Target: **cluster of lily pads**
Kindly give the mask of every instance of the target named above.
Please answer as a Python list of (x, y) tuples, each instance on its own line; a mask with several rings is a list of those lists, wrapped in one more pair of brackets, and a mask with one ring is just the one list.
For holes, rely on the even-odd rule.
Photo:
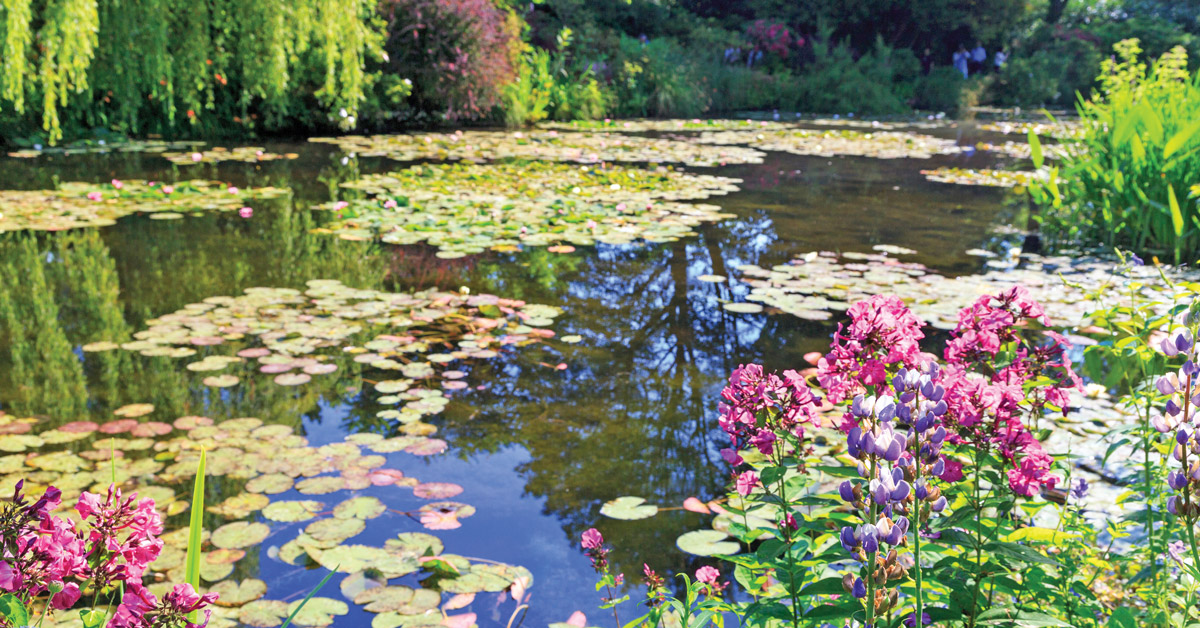
[(81, 141), (62, 146), (50, 147), (38, 146), (7, 152), (8, 156), (16, 158), (34, 158), (46, 155), (66, 155), (123, 152), (129, 153), (133, 152), (162, 153), (169, 151), (187, 150), (205, 144), (201, 141), (174, 141), (120, 139), (112, 140)]
[(270, 187), (240, 189), (218, 181), (196, 180), (172, 183), (132, 180), (114, 180), (110, 183), (96, 184), (73, 182), (63, 184), (56, 190), (0, 190), (0, 232), (26, 230), (59, 230), (113, 225), (117, 218), (139, 212), (149, 213), (155, 219), (181, 218), (187, 212), (240, 210), (252, 199), (266, 199), (291, 195), (290, 189)]
[(611, 165), (579, 166), (547, 162), (514, 162), (484, 165), (427, 165), (387, 174), (372, 175), (342, 185), (370, 193), (372, 198), (325, 203), (319, 208), (338, 212), (340, 219), (315, 230), (353, 240), (381, 239), (392, 244), (428, 243), (439, 248), (438, 257), (455, 258), (487, 250), (514, 251), (523, 246), (549, 246), (552, 252), (572, 252), (575, 245), (626, 244), (640, 239), (657, 242), (674, 240), (691, 234), (697, 224), (729, 217), (716, 205), (678, 202), (682, 199), (701, 199), (735, 190), (740, 180), (706, 175), (698, 175), (664, 167), (652, 170)]
[(931, 181), (954, 184), (999, 187), (1025, 187), (1042, 175), (1036, 172), (1012, 170), (971, 169), (943, 167), (931, 170), (922, 170), (921, 174)]
[[(0, 413), (0, 452), (0, 488), (9, 492), (20, 478), (33, 493), (51, 484), (63, 490), (64, 501), (72, 501), (84, 490), (104, 492), (114, 476), (124, 489), (154, 499), (167, 524), (163, 551), (151, 569), (167, 578), (149, 588), (160, 595), (169, 582), (182, 581), (187, 541), (186, 517), (177, 517), (190, 508), (189, 489), (202, 449), (206, 451), (206, 475), (220, 496), (209, 507), (200, 576), (204, 587), (221, 595), (210, 626), (225, 628), (241, 625), (263, 628), (278, 627), (301, 602), (267, 598), (269, 586), (255, 576), (262, 562), (273, 561), (299, 568), (320, 566), (344, 574), (339, 586), (344, 599), (375, 615), (372, 628), (433, 625), (472, 626), (475, 614), (447, 614), (470, 606), (478, 596), (523, 591), (532, 585), (532, 574), (521, 567), (446, 553), (441, 539), (422, 530), (455, 529), (476, 511), (471, 505), (451, 500), (464, 491), (458, 484), (421, 481), (402, 470), (405, 454), (423, 456), (437, 452), (421, 445), (422, 437), (358, 434), (318, 448), (288, 425), (271, 425), (251, 416), (217, 422), (204, 416), (184, 416), (169, 422), (123, 418), (105, 423), (74, 421), (51, 428), (38, 420)], [(349, 605), (327, 589), (305, 606), (292, 622), (299, 626), (327, 626), (350, 611)], [(397, 533), (381, 546), (349, 543), (366, 530), (372, 520)], [(78, 617), (63, 616), (61, 625), (78, 625)], [(279, 591), (277, 596), (295, 595), (294, 591)], [(405, 504), (401, 511), (387, 505)]]
[[(306, 291), (283, 288), (251, 288), (239, 297), (213, 297), (153, 320), (129, 342), (99, 341), (82, 346), (86, 353), (122, 349), (147, 355), (191, 360), (185, 368), (202, 375), (205, 386), (227, 388), (261, 373), (271, 377), (276, 386), (298, 386), (343, 368), (341, 356), (351, 356), (354, 362), (396, 376), (372, 382), (381, 404), (397, 407), (378, 412), (379, 417), (397, 422), (404, 433), (418, 438), (433, 433), (433, 426), (421, 421), (422, 417), (439, 413), (448, 401), (450, 392), (467, 388), (464, 371), (446, 368), (451, 362), (493, 358), (509, 348), (526, 345), (555, 335), (548, 327), (561, 309), (492, 296), (433, 291), (397, 293), (353, 289), (333, 280), (311, 280)], [(409, 442), (412, 447), (439, 453), (446, 444), (434, 438)]]
[(792, 154), (829, 157), (841, 155), (870, 157), (884, 159), (911, 158), (924, 158), (961, 152), (962, 148), (953, 140), (909, 132), (895, 131), (865, 131), (845, 129), (823, 131), (802, 129), (751, 129), (743, 130), (705, 131), (696, 138), (698, 142), (710, 144), (745, 144), (757, 149), (787, 152)]
[[(737, 312), (762, 312), (764, 305), (808, 320), (825, 320), (872, 294), (885, 293), (899, 296), (917, 316), (937, 328), (949, 330), (955, 328), (957, 312), (982, 295), (994, 294), (1018, 284), (1029, 290), (1031, 298), (1043, 304), (1047, 315), (1053, 321), (1082, 321), (1094, 306), (1089, 296), (1105, 286), (1119, 294), (1128, 281), (1146, 281), (1159, 275), (1154, 267), (1132, 267), (1114, 275), (1112, 262), (1095, 258), (1062, 256), (1046, 257), (1026, 254), (1016, 257), (989, 259), (984, 273), (947, 278), (918, 263), (900, 261), (884, 252), (868, 253), (811, 252), (769, 269), (747, 264), (737, 268), (744, 276), (741, 280), (752, 288), (744, 303), (728, 303), (724, 308)], [(1170, 296), (1163, 294), (1161, 302), (1171, 303)], [(1172, 275), (1183, 272), (1173, 268)], [(899, 254), (916, 252), (900, 250)]]
[(672, 139), (593, 132), (560, 133), (556, 130), (523, 132), (483, 131), (459, 131), (451, 133), (417, 133), (409, 134), (315, 138), (309, 141), (333, 144), (344, 152), (364, 156), (387, 157), (401, 162), (421, 159), (487, 161), (509, 158), (590, 163), (619, 161), (628, 162), (674, 163), (708, 167), (738, 163), (761, 163), (764, 156), (762, 152), (748, 148), (732, 146), (710, 146)]
[(174, 163), (182, 165), (201, 163), (217, 163), (225, 161), (234, 161), (254, 163), (284, 159), (296, 159), (299, 155), (295, 153), (286, 153), (282, 154), (269, 152), (261, 147), (248, 146), (230, 149), (222, 147), (214, 147), (205, 151), (179, 152), (169, 152), (163, 153), (163, 157)]
[(1077, 120), (1057, 120), (1053, 122), (1005, 121), (996, 121), (983, 123), (978, 126), (979, 130), (1001, 133), (1006, 135), (1013, 134), (1026, 135), (1031, 132), (1042, 137), (1051, 137), (1060, 139), (1076, 137), (1081, 131), (1081, 127)]

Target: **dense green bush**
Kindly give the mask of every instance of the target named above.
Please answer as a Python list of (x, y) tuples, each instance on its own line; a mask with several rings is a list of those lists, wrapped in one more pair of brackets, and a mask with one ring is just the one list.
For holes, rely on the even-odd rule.
[(1187, 198), (1189, 188), (1200, 180), (1200, 74), (1190, 75), (1187, 68), (1187, 54), (1181, 46), (1165, 54), (1148, 69), (1140, 59), (1137, 39), (1117, 43), (1114, 59), (1104, 61), (1096, 95), (1079, 104), (1083, 137), (1070, 145), (1060, 167), (1050, 169), (1050, 180), (1030, 191), (1049, 206), (1043, 217), (1046, 233), (1058, 241), (1081, 241), (1132, 249), (1143, 254), (1171, 255), (1176, 262), (1195, 261), (1200, 254), (1200, 206)]
[(502, 88), (502, 105), (505, 124), (511, 126), (533, 124), (546, 119), (563, 120), (585, 120), (601, 118), (608, 112), (611, 96), (590, 68), (572, 69), (568, 68), (566, 55), (560, 52), (552, 53), (546, 50), (530, 48), (521, 55), (515, 80)]
[(644, 43), (634, 38), (622, 36), (615, 56), (610, 63), (614, 71), (613, 85), (616, 98), (616, 114), (624, 116), (693, 117), (705, 111), (707, 104), (696, 57), (671, 38), (656, 38)]
[(1003, 68), (992, 77), (988, 92), (991, 103), (1003, 106), (1026, 106), (1039, 105), (1071, 107), (1076, 99), (1076, 94), (1089, 95), (1094, 82), (1095, 69), (1099, 66), (1102, 56), (1095, 37), (1081, 31), (1044, 28), (1030, 37), (1027, 44), (1015, 50)]

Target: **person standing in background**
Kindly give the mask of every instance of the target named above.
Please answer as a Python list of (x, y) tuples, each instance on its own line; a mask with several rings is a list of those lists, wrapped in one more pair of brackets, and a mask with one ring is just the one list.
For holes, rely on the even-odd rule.
[(958, 49), (953, 55), (953, 66), (962, 73), (964, 79), (968, 78), (969, 74), (968, 60), (970, 55), (963, 45), (960, 44)]
[(997, 71), (1001, 69), (1006, 62), (1008, 57), (1008, 53), (1003, 49), (996, 51), (994, 58), (994, 66)]
[(972, 50), (970, 59), (972, 67), (970, 69), (971, 73), (982, 73), (985, 69), (987, 57), (986, 51), (981, 42), (977, 42), (976, 47)]
[(924, 52), (920, 58), (920, 61), (923, 75), (929, 75), (931, 71), (934, 61), (933, 55), (931, 50), (928, 46), (924, 48)]

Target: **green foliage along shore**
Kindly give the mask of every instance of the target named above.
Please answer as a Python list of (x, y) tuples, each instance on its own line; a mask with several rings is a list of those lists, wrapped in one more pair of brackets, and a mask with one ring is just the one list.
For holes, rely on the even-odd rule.
[[(1200, 29), (1195, 0), (979, 1), (967, 4), (949, 0), (872, 0), (861, 2), (749, 0), (534, 0), (263, 0), (255, 2), (155, 0), (0, 0), (0, 143), (29, 145), (124, 136), (215, 139), (277, 133), (300, 134), (378, 130), (466, 121), (517, 126), (542, 121), (617, 117), (727, 115), (751, 109), (810, 113), (905, 114), (915, 109), (954, 114), (962, 103), (1067, 107), (1096, 88), (1095, 70), (1116, 41), (1139, 36), (1150, 59), (1180, 44), (1197, 58)], [(950, 63), (955, 50), (983, 45), (988, 59), (967, 78)], [(994, 54), (1003, 49), (1009, 60), (997, 68)]]

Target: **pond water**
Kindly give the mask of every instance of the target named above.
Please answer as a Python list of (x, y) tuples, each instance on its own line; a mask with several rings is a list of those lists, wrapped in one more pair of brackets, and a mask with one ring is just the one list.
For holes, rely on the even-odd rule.
[[(770, 152), (763, 163), (688, 170), (743, 179), (740, 191), (712, 200), (736, 217), (698, 227), (697, 236), (659, 244), (581, 246), (568, 255), (539, 248), (440, 260), (432, 247), (348, 241), (310, 232), (332, 218), (308, 209), (329, 200), (340, 182), (402, 166), (382, 158), (350, 158), (327, 144), (273, 143), (267, 150), (300, 155), (293, 160), (177, 166), (144, 152), (0, 159), (0, 180), (8, 189), (45, 189), (61, 181), (214, 179), (240, 186), (290, 186), (292, 198), (255, 202), (252, 217), (218, 211), (167, 221), (131, 214), (110, 227), (0, 236), (0, 302), (28, 306), (0, 313), (0, 411), (52, 425), (89, 420), (104, 424), (126, 404), (154, 404), (148, 419), (169, 422), (180, 416), (249, 417), (293, 427), (316, 447), (360, 433), (397, 434), (397, 423), (375, 415), (386, 407), (368, 384), (389, 378), (369, 368), (347, 369), (300, 387), (261, 386), (220, 389), (206, 386), (178, 360), (127, 353), (128, 359), (98, 364), (80, 347), (96, 340), (126, 341), (152, 319), (215, 296), (236, 296), (255, 286), (303, 289), (311, 279), (334, 279), (354, 288), (399, 292), (432, 288), (490, 294), (563, 308), (551, 326), (557, 337), (458, 365), (468, 386), (452, 392), (444, 410), (426, 419), (449, 447), (437, 456), (386, 453), (388, 466), (425, 481), (455, 482), (465, 489), (456, 499), (477, 509), (459, 528), (437, 532), (449, 553), (525, 566), (534, 575), (526, 626), (562, 621), (575, 610), (598, 615), (590, 565), (577, 549), (580, 532), (595, 525), (614, 546), (613, 565), (639, 584), (642, 562), (663, 571), (693, 570), (703, 562), (674, 548), (679, 533), (704, 526), (705, 517), (678, 509), (642, 521), (615, 521), (597, 514), (603, 502), (624, 495), (643, 496), (664, 507), (719, 496), (727, 479), (715, 409), (724, 378), (736, 364), (758, 360), (777, 367), (799, 367), (805, 353), (825, 348), (837, 321), (808, 321), (782, 314), (735, 314), (720, 305), (748, 292), (743, 284), (702, 282), (703, 274), (736, 277), (739, 264), (770, 266), (811, 250), (869, 252), (877, 243), (916, 249), (912, 259), (948, 275), (976, 272), (982, 264), (964, 251), (995, 244), (1009, 214), (1000, 189), (929, 182), (919, 170), (941, 166), (987, 168), (995, 161), (981, 153), (919, 159), (825, 158)], [(236, 578), (262, 578), (272, 599), (295, 601), (320, 580), (324, 570), (292, 566), (273, 555), (299, 528), (270, 521), (271, 534), (238, 563)], [(401, 513), (420, 505), (408, 489), (374, 486), (348, 494), (376, 496), (394, 510), (373, 521), (352, 543), (375, 545), (422, 525)], [(483, 626), (505, 626), (515, 605), (495, 594), (480, 594), (468, 608)], [(207, 502), (214, 504), (241, 491), (235, 484), (211, 482)], [(366, 625), (372, 616), (353, 605), (334, 625)], [(942, 128), (931, 132), (953, 138), (961, 132)], [(323, 595), (337, 597), (338, 576)], [(573, 334), (583, 338), (573, 345), (558, 340)], [(304, 499), (292, 490), (275, 498)], [(415, 575), (392, 581), (413, 584)]]

